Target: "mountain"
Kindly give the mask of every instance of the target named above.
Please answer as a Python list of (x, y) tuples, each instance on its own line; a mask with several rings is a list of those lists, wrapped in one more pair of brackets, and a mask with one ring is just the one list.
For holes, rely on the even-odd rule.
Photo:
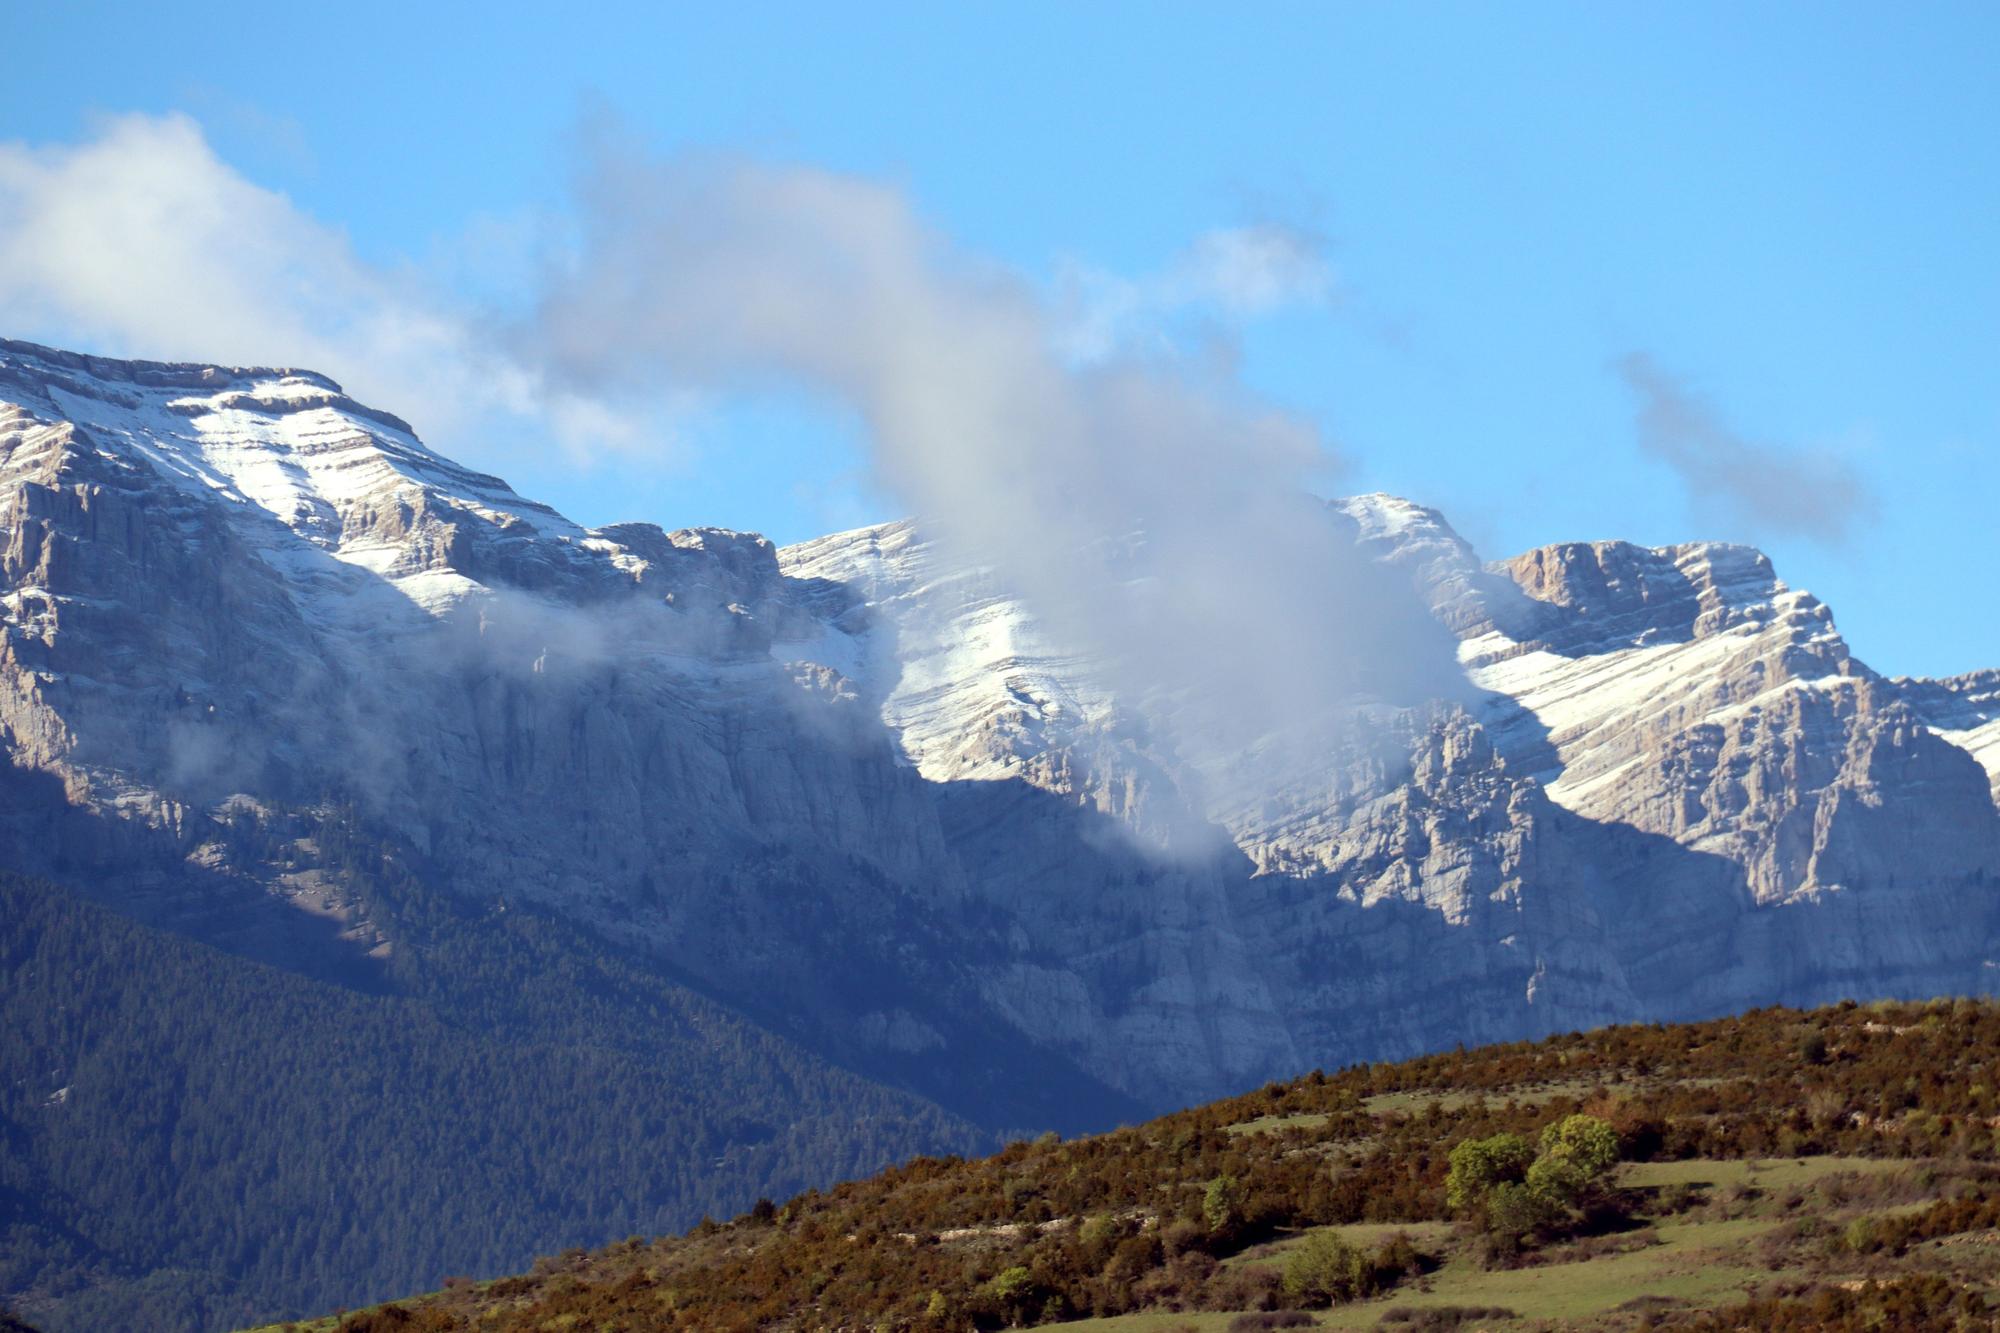
[[(1935, 681), (1884, 679), (1852, 656), (1825, 609), (1746, 547), (1566, 544), (1487, 565), (1435, 512), (1383, 495), (1334, 502), (1325, 517), (1458, 646), (1466, 688), (1416, 705), (1357, 697), (1345, 721), (1202, 758), (1180, 748), (1162, 700), (1127, 697), (1005, 587), (921, 523), (893, 523), (780, 549), (752, 534), (627, 523), (592, 531), (432, 452), (402, 423), (312, 372), (115, 361), (0, 341), (0, 847), (4, 869), (71, 889), (121, 919), (392, 1012), (410, 1003), (468, 1035), (526, 1049), (576, 1038), (690, 1072), (686, 1119), (728, 1133), (751, 1049), (787, 1051), (828, 1080), (827, 1122), (881, 1115), (875, 1151), (962, 1150), (968, 1135), (1099, 1128), (1304, 1070), (1632, 1020), (1700, 1017), (1774, 1002), (1992, 991), (2000, 881), (2000, 672)], [(19, 1097), (68, 1097), (16, 1131), (58, 1157), (50, 1125), (108, 1091), (70, 1077), (80, 1053), (55, 1044), (20, 1052)], [(572, 1241), (695, 1220), (712, 1196), (692, 1180)], [(652, 1015), (685, 1004), (744, 1034), (720, 1055)], [(488, 1239), (452, 1232), (430, 1256), (444, 1269), (496, 1271)], [(852, 1152), (830, 1138), (786, 1166), (810, 1184), (852, 1169)], [(347, 1269), (347, 1301), (412, 1286), (403, 1268)], [(328, 1293), (277, 1270), (274, 1312)], [(120, 1271), (175, 1267), (186, 1259), (134, 1242)], [(728, 1178), (734, 1207), (769, 1191), (753, 1171)], [(584, 1225), (559, 1206), (529, 1203), (536, 1226)]]
[(529, 1272), (485, 1284), (466, 1283), (317, 1325), (341, 1333), (511, 1333), (570, 1327), (648, 1330), (877, 1329), (905, 1333), (1052, 1325), (1081, 1330), (1438, 1329), (1933, 1330), (1990, 1328), (2000, 1311), (2000, 1166), (1995, 1166), (1990, 1071), (2000, 1052), (2000, 1010), (1984, 1002), (1757, 1011), (1699, 1025), (1622, 1027), (1312, 1075), (1103, 1135), (1015, 1144), (985, 1159), (930, 1158), (678, 1235), (543, 1258)]

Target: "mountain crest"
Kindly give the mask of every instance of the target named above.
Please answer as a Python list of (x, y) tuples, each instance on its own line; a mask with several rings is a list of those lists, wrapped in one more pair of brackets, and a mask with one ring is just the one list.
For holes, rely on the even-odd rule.
[[(1608, 1021), (1885, 989), (1985, 989), (2000, 867), (2000, 691), (1992, 678), (1887, 682), (1854, 656), (1823, 607), (1746, 546), (1565, 543), (1489, 564), (1435, 510), (1380, 493), (1331, 502), (1326, 520), (1411, 584), (1460, 646), (1464, 693), (1405, 708), (1358, 704), (1350, 728), (1257, 738), (1223, 759), (1186, 759), (1156, 702), (1130, 697), (998, 579), (904, 520), (778, 549), (755, 534), (625, 523), (591, 531), (422, 445), (403, 425), (310, 373), (116, 362), (0, 343), (1, 722), (12, 767), (62, 793), (13, 813), (31, 872), (78, 865), (198, 916), (218, 879), (280, 916), (324, 902), (341, 865), (296, 829), (325, 819), (454, 899), (529, 899), (760, 1012), (783, 1008), (856, 1067), (890, 1067), (971, 1034), (1068, 1059), (1140, 1101), (1180, 1100), (1299, 1067)], [(385, 943), (360, 900), (337, 895), (345, 933), (371, 950)], [(848, 987), (860, 957), (882, 982)]]

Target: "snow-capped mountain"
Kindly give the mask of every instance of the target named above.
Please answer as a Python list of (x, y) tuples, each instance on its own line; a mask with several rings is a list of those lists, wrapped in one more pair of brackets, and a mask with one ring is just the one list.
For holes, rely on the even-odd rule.
[(1460, 646), (1468, 697), (1371, 713), (1259, 784), (1268, 754), (1197, 768), (989, 572), (959, 564), (919, 523), (890, 523), (777, 550), (755, 535), (626, 524), (592, 531), (426, 449), (404, 424), (310, 373), (110, 361), (0, 341), (0, 719), (9, 762), (5, 844), (12, 867), (79, 883), (127, 911), (290, 966), (331, 967), (402, 945), (371, 917), (328, 833), (462, 900), (536, 900), (858, 1066), (964, 1104), (997, 1081), (1059, 1076), (1164, 1105), (1307, 1068), (1594, 1024), (1862, 994), (1990, 991), (2000, 973), (2000, 672), (1940, 681), (1885, 680), (1852, 655), (1824, 608), (1746, 547), (1569, 544), (1486, 565), (1437, 513), (1384, 495), (1338, 501), (1327, 518), (1416, 589)]

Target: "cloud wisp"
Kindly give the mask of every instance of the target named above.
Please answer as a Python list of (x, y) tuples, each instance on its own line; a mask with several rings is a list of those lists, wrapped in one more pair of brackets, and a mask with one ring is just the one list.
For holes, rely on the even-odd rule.
[(1831, 545), (1840, 544), (1877, 514), (1876, 500), (1849, 462), (1823, 451), (1784, 448), (1748, 439), (1727, 426), (1711, 406), (1642, 353), (1633, 353), (1617, 362), (1618, 373), (1639, 398), (1638, 427), (1641, 450), (1672, 468), (1696, 504), (1755, 534), (1805, 538)]
[(1278, 222), (1214, 229), (1202, 234), (1157, 274), (1134, 279), (1073, 262), (1061, 275), (1061, 302), (1068, 310), (1062, 345), (1075, 360), (1096, 360), (1131, 349), (1149, 337), (1165, 345), (1164, 332), (1189, 320), (1226, 328), (1289, 307), (1326, 306), (1335, 298), (1335, 277), (1320, 237)]
[[(1355, 694), (1417, 698), (1455, 692), (1459, 678), (1450, 644), (1406, 582), (1364, 559), (1306, 488), (1332, 457), (1310, 424), (1259, 401), (1214, 364), (1126, 354), (1079, 362), (1063, 353), (1063, 313), (1028, 280), (958, 246), (922, 219), (903, 192), (876, 182), (807, 168), (713, 158), (660, 158), (605, 150), (584, 178), (579, 249), (553, 282), (526, 340), (546, 350), (553, 375), (585, 395), (664, 381), (721, 393), (804, 386), (863, 421), (880, 477), (967, 559), (996, 570), (1064, 640), (1092, 652), (1125, 698), (1152, 702), (1189, 758), (1222, 760), (1273, 734), (1303, 734), (1341, 715)], [(1270, 300), (1268, 283), (1221, 264), (1241, 301)]]
[(553, 438), (581, 455), (605, 447), (639, 447), (643, 432), (620, 408), (544, 384), (534, 369), (479, 332), (490, 320), (454, 301), (414, 271), (371, 264), (358, 257), (341, 232), (320, 222), (281, 195), (249, 181), (217, 156), (197, 123), (185, 115), (131, 115), (106, 118), (87, 141), (47, 148), (0, 141), (0, 308), (8, 311), (9, 337), (31, 327), (102, 352), (156, 358), (306, 367), (336, 375), (355, 396), (414, 416), (420, 430), (447, 449), (474, 438), (490, 441), (496, 427), (541, 443)]

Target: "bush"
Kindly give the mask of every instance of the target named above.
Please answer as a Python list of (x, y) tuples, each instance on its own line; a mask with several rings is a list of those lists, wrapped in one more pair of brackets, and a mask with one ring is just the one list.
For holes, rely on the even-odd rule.
[(1215, 1269), (1202, 1285), (1197, 1302), (1201, 1308), (1214, 1311), (1268, 1310), (1278, 1305), (1281, 1286), (1279, 1274), (1261, 1265), (1244, 1264)]
[(1820, 1065), (1826, 1063), (1828, 1056), (1828, 1044), (1824, 1033), (1816, 1029), (1807, 1033), (1801, 1041), (1800, 1054), (1802, 1061), (1809, 1065)]
[(1281, 1280), (1286, 1296), (1309, 1305), (1324, 1305), (1372, 1297), (1422, 1269), (1422, 1260), (1405, 1236), (1397, 1235), (1368, 1254), (1329, 1231), (1313, 1231), (1287, 1255)]
[(1241, 1314), (1231, 1320), (1227, 1327), (1228, 1333), (1261, 1333), (1266, 1330), (1316, 1327), (1316, 1321), (1308, 1315), (1299, 1311), (1272, 1311)]
[(1669, 1215), (1682, 1213), (1699, 1206), (1703, 1201), (1702, 1189), (1691, 1183), (1678, 1183), (1666, 1187), (1659, 1193), (1658, 1206), (1660, 1212)]
[(1417, 1330), (1453, 1330), (1464, 1324), (1517, 1319), (1516, 1312), (1505, 1307), (1447, 1306), (1417, 1308), (1395, 1306), (1384, 1313), (1378, 1326)]

